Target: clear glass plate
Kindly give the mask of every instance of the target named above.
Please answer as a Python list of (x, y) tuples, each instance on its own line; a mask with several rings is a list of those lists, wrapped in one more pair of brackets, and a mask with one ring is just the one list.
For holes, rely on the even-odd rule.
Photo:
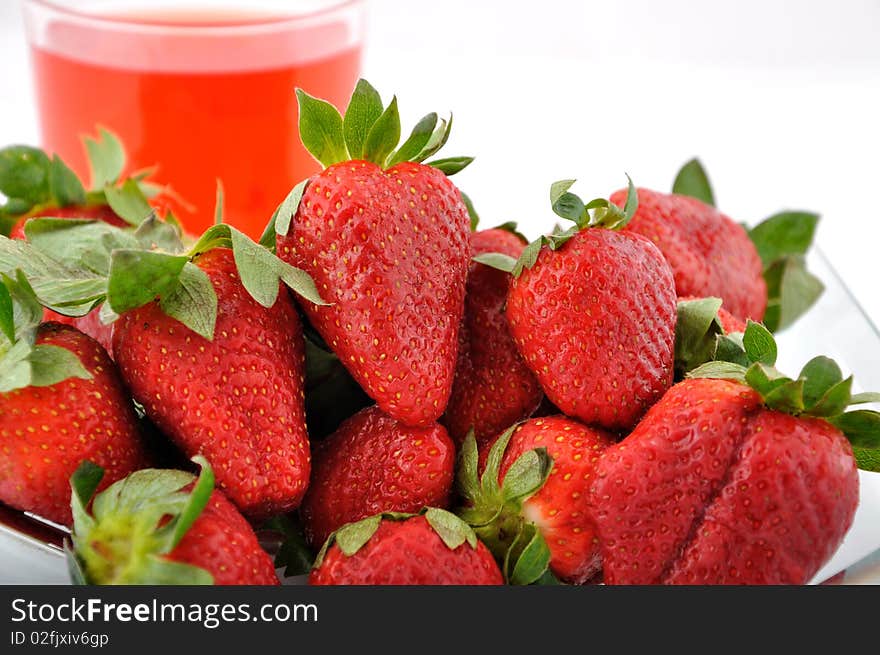
[[(845, 372), (855, 375), (855, 391), (880, 390), (880, 334), (822, 254), (815, 251), (810, 258), (810, 267), (826, 285), (826, 291), (815, 307), (793, 327), (779, 335), (779, 369), (794, 375), (813, 356), (823, 354), (834, 358)], [(68, 580), (61, 545), (64, 533), (25, 515), (0, 507), (0, 584), (66, 584)], [(880, 556), (874, 554), (880, 547), (880, 473), (860, 472), (860, 501), (853, 525), (837, 552), (816, 575), (814, 582), (819, 583), (834, 578), (836, 582), (874, 584), (880, 583)], [(295, 584), (304, 582), (302, 577), (284, 581)], [(843, 576), (836, 575), (846, 570)]]

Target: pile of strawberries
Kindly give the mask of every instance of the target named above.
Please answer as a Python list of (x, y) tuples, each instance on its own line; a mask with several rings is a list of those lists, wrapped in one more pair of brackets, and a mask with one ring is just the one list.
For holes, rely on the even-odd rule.
[[(142, 170), (123, 178), (123, 148), (107, 130), (86, 142), (93, 170), (90, 191), (60, 159), (21, 145), (0, 150), (1, 223), (10, 237), (0, 238), (0, 502), (71, 529), (68, 555), (73, 581), (96, 584), (275, 584), (277, 567), (308, 575), (311, 584), (625, 584), (806, 583), (839, 546), (858, 506), (858, 467), (879, 470), (880, 413), (849, 406), (880, 401), (880, 394), (856, 393), (833, 360), (817, 356), (793, 379), (776, 370), (773, 332), (789, 325), (817, 299), (823, 287), (803, 266), (818, 217), (804, 212), (781, 212), (749, 231), (717, 210), (704, 172), (696, 160), (681, 169), (672, 194), (628, 187), (587, 203), (572, 192), (573, 179), (551, 185), (551, 209), (568, 223), (529, 243), (511, 223), (480, 231), (471, 202), (449, 179), (472, 158), (431, 159), (448, 139), (451, 122), (428, 113), (401, 145), (397, 99), (385, 106), (372, 86), (361, 80), (345, 113), (299, 90), (301, 139), (325, 169), (300, 184), (283, 200), (258, 243), (224, 222), (219, 190), (216, 224), (197, 238), (184, 232), (165, 203), (170, 193)], [(273, 561), (263, 548), (273, 532), (284, 540)]]

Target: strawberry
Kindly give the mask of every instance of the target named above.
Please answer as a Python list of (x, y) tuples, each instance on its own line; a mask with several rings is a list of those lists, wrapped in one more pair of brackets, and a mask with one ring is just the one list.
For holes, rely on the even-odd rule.
[[(676, 293), (680, 296), (716, 296), (722, 298), (726, 308), (737, 318), (759, 320), (763, 318), (767, 303), (767, 292), (761, 261), (753, 244), (744, 228), (711, 206), (688, 196), (661, 193), (645, 189), (638, 189), (639, 208), (626, 230), (649, 238), (660, 250), (671, 266), (674, 276)], [(611, 195), (610, 202), (621, 202), (627, 192), (619, 191)]]
[(271, 558), (260, 546), (253, 529), (223, 494), (213, 489), (213, 476), (206, 460), (196, 457), (202, 468), (199, 478), (183, 471), (155, 469), (139, 470), (94, 497), (91, 516), (86, 509), (102, 474), (102, 469), (87, 461), (71, 479), (74, 522), (72, 535), (73, 549), (66, 552), (74, 582), (93, 584), (204, 584), (231, 585), (279, 585)]
[(382, 512), (415, 512), (425, 506), (447, 506), (454, 473), (455, 448), (445, 429), (437, 424), (422, 428), (408, 427), (387, 416), (375, 405), (359, 412), (344, 422), (333, 435), (315, 444), (309, 490), (299, 511), (307, 537), (312, 544), (320, 546), (332, 532), (343, 525)]
[[(17, 334), (0, 336), (0, 437), (0, 500), (12, 507), (37, 514), (58, 524), (70, 525), (69, 491), (66, 481), (81, 462), (88, 458), (107, 469), (106, 485), (148, 464), (133, 407), (115, 368), (100, 344), (71, 327), (52, 323), (38, 325), (41, 307), (25, 296), (27, 288), (8, 279), (0, 287), (0, 296), (13, 297), (19, 307), (26, 306), (30, 320), (16, 325)], [(10, 325), (11, 315), (7, 314), (3, 323)]]
[(877, 400), (878, 394), (849, 395), (853, 378), (843, 379), (838, 366), (825, 357), (812, 359), (793, 381), (772, 368), (776, 353), (775, 343), (766, 328), (750, 321), (743, 336), (740, 362), (716, 361), (701, 366), (667, 392), (626, 439), (602, 453), (588, 497), (601, 543), (605, 582), (613, 584), (711, 584), (722, 583), (805, 584), (837, 548), (852, 521), (858, 501), (857, 457), (864, 463), (877, 462), (875, 447), (880, 447), (880, 413), (864, 410), (844, 412), (848, 405)]
[[(526, 365), (517, 349), (503, 312), (511, 276), (489, 266), (472, 261), (468, 273), (464, 317), (459, 333), (458, 359), (452, 391), (443, 421), (453, 438), (460, 443), (472, 427), (478, 441), (482, 442), (498, 434), (508, 426), (529, 416), (538, 406), (543, 396), (539, 383)], [(518, 259), (526, 245), (524, 239), (507, 229), (497, 228), (471, 233), (471, 257), (492, 252), (500, 253)]]
[(303, 394), (303, 344), (301, 327), (292, 300), (283, 292), (268, 309), (252, 298), (243, 287), (230, 248), (216, 248), (196, 256), (193, 263), (208, 277), (217, 297), (217, 314), (213, 340), (207, 340), (165, 313), (157, 301), (122, 313), (114, 328), (114, 348), (119, 367), (136, 400), (142, 404), (149, 417), (188, 455), (204, 454), (214, 463), (219, 486), (247, 516), (266, 517), (296, 508), (305, 492), (310, 468), (309, 446), (304, 419)]
[(378, 515), (343, 527), (334, 534), (319, 554), (309, 580), (311, 585), (498, 585), (503, 583), (502, 575), (490, 552), (476, 537), (471, 529), (449, 512), (431, 507), (423, 515)]
[[(458, 481), (467, 505), (460, 513), (503, 565), (508, 578), (513, 583), (528, 584), (541, 576), (548, 565), (555, 577), (570, 583), (583, 584), (600, 570), (599, 546), (588, 510), (587, 498), (595, 466), (600, 454), (613, 443), (611, 435), (585, 426), (562, 415), (528, 420), (507, 430), (479, 451), (482, 478), (478, 481), (474, 438), (470, 435), (464, 447)], [(542, 559), (529, 570), (525, 565), (531, 558), (521, 556), (525, 550), (545, 552)]]
[(672, 274), (660, 251), (646, 239), (631, 232), (620, 231), (635, 210), (635, 192), (628, 198), (625, 211), (599, 198), (585, 206), (579, 198), (567, 191), (573, 180), (555, 183), (550, 193), (555, 212), (576, 224), (565, 232), (541, 238), (529, 245), (515, 266), (510, 266), (514, 274), (505, 312), (515, 341), (529, 368), (534, 372), (549, 400), (563, 412), (587, 424), (611, 430), (625, 430), (633, 426), (649, 406), (659, 398), (672, 382), (674, 333), (676, 304)]
[[(806, 270), (803, 257), (811, 244), (818, 216), (808, 212), (783, 212), (772, 216), (748, 231), (715, 208), (714, 197), (705, 172), (698, 160), (692, 160), (683, 167), (676, 178), (672, 195), (640, 188), (638, 211), (625, 229), (644, 235), (657, 245), (672, 268), (678, 296), (718, 297), (723, 300), (726, 310), (739, 319), (763, 320), (772, 331), (789, 325), (812, 305), (824, 289), (821, 282)], [(627, 193), (624, 189), (611, 195), (611, 202), (621, 202)]]
[(408, 140), (393, 153), (401, 131), (395, 98), (384, 111), (377, 92), (363, 80), (357, 86), (343, 120), (332, 106), (297, 90), (300, 106), (300, 133), (304, 144), (326, 168), (296, 188), (273, 222), (278, 257), (310, 273), (328, 305), (302, 304), (309, 320), (371, 398), (388, 415), (408, 425), (428, 425), (438, 419), (446, 408), (452, 385), (457, 353), (457, 335), (462, 316), (468, 260), (468, 213), (459, 191), (446, 177), (470, 163), (470, 158), (437, 160), (426, 164), (419, 163), (445, 143), (450, 125), (432, 113), (421, 120)]

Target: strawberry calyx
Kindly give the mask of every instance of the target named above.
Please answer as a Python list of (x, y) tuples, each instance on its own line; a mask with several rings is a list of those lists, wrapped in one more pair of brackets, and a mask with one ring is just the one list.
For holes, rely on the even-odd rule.
[(122, 313), (157, 300), (164, 312), (206, 339), (212, 339), (217, 315), (217, 296), (209, 277), (195, 263), (200, 255), (214, 248), (231, 248), (242, 285), (256, 301), (267, 308), (275, 304), (281, 282), (314, 304), (324, 304), (311, 277), (305, 272), (286, 263), (233, 227), (222, 223), (211, 226), (190, 248), (184, 244), (180, 227), (176, 223), (160, 220), (152, 211), (135, 230), (113, 226), (103, 222), (73, 219), (33, 218), (25, 226), (26, 241), (14, 241), (0, 236), (0, 274), (20, 269), (31, 283), (42, 305), (67, 316), (83, 316), (99, 306), (101, 321), (111, 323)]
[(595, 227), (614, 230), (622, 229), (634, 216), (638, 206), (638, 196), (631, 179), (627, 174), (628, 190), (624, 208), (619, 207), (605, 198), (596, 198), (586, 203), (579, 197), (569, 191), (575, 180), (571, 179), (557, 181), (551, 185), (550, 198), (553, 211), (560, 217), (573, 222), (573, 226), (563, 230), (558, 225), (550, 235), (543, 235), (528, 244), (518, 259), (502, 253), (485, 253), (475, 256), (473, 260), (519, 277), (523, 270), (533, 268), (542, 249), (545, 245), (551, 250), (557, 250), (581, 230)]
[[(299, 131), (303, 145), (324, 168), (336, 163), (352, 160), (365, 160), (386, 168), (405, 161), (422, 163), (441, 149), (448, 139), (452, 125), (452, 115), (447, 119), (440, 118), (436, 113), (430, 113), (419, 120), (406, 140), (398, 147), (401, 134), (401, 125), (396, 96), (384, 107), (379, 93), (366, 80), (360, 79), (354, 89), (344, 116), (329, 102), (313, 97), (300, 88), (296, 89), (299, 108)], [(449, 175), (459, 172), (473, 161), (473, 157), (452, 157), (427, 161), (426, 165), (434, 167)]]
[(723, 300), (715, 297), (679, 300), (677, 304), (677, 317), (675, 331), (674, 367), (676, 380), (681, 380), (691, 371), (704, 364), (715, 360), (720, 337), (726, 334), (719, 315)]
[[(770, 331), (775, 332), (789, 326), (813, 306), (824, 291), (824, 284), (807, 269), (805, 258), (812, 244), (819, 217), (816, 213), (797, 210), (779, 212), (765, 219), (747, 231), (763, 263), (763, 276), (767, 285), (768, 303), (763, 322)], [(714, 207), (716, 200), (707, 174), (699, 159), (692, 159), (685, 164), (678, 173), (673, 184), (673, 193), (692, 197)]]
[(714, 361), (703, 364), (687, 374), (687, 378), (714, 378), (735, 380), (750, 387), (759, 393), (768, 408), (796, 416), (820, 418), (837, 427), (851, 442), (858, 465), (865, 470), (880, 470), (880, 412), (868, 409), (846, 410), (851, 406), (880, 402), (880, 392), (852, 393), (853, 377), (844, 378), (839, 366), (830, 357), (818, 356), (806, 363), (796, 378), (787, 377), (776, 369), (777, 346), (772, 334), (764, 325), (749, 320), (744, 334), (735, 333), (718, 337)]
[(147, 200), (170, 190), (149, 180), (155, 169), (144, 169), (133, 173), (127, 177), (122, 176), (126, 163), (125, 151), (118, 137), (105, 128), (100, 128), (97, 138), (86, 137), (85, 141), (92, 177), (91, 188), (87, 190), (83, 183), (64, 161), (54, 154), (51, 158), (41, 149), (21, 144), (0, 149), (0, 190), (8, 199), (0, 208), (0, 233), (7, 234), (14, 223), (30, 216), (49, 216), (52, 209), (76, 206), (86, 209), (107, 205), (123, 220), (133, 226), (138, 226), (153, 210)]
[(424, 516), (428, 523), (450, 550), (454, 550), (466, 542), (471, 548), (476, 549), (478, 544), (477, 536), (468, 524), (454, 514), (444, 509), (433, 507), (426, 507), (415, 513), (391, 512), (383, 512), (340, 527), (329, 536), (316, 556), (313, 567), (320, 567), (329, 548), (335, 543), (344, 555), (349, 557), (357, 553), (370, 539), (378, 529), (382, 521), (403, 521), (418, 516)]
[(74, 352), (60, 346), (36, 343), (38, 331), (43, 315), (43, 309), (28, 281), (21, 270), (14, 270), (11, 276), (0, 272), (0, 393), (7, 393), (20, 388), (50, 386), (69, 378), (92, 379), (91, 375)]
[(95, 497), (95, 492), (103, 476), (103, 469), (89, 461), (83, 462), (71, 478), (73, 525), (70, 542), (64, 545), (72, 581), (76, 584), (213, 584), (213, 575), (200, 567), (173, 561), (166, 557), (180, 542), (208, 504), (214, 487), (214, 475), (205, 457), (197, 456), (192, 459), (202, 468), (198, 478), (187, 472), (163, 469), (144, 469), (133, 473), (112, 485)]
[(540, 580), (549, 569), (550, 551), (542, 534), (523, 514), (523, 502), (541, 489), (549, 476), (553, 463), (545, 448), (535, 448), (520, 455), (505, 473), (503, 482), (499, 484), (501, 464), (511, 438), (519, 424), (515, 424), (500, 435), (490, 449), (482, 476), (478, 472), (479, 461), (478, 446), (472, 430), (465, 439), (460, 452), (456, 485), (466, 505), (456, 510), (456, 514), (470, 526), (496, 559), (509, 584), (528, 585)]

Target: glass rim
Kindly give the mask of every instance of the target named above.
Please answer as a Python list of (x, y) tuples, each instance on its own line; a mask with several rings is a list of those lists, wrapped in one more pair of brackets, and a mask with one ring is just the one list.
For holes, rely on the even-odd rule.
[(350, 9), (364, 5), (367, 0), (329, 0), (326, 5), (298, 14), (271, 16), (250, 19), (240, 22), (231, 21), (220, 24), (177, 23), (171, 22), (156, 23), (140, 21), (113, 14), (103, 15), (89, 12), (61, 4), (56, 0), (23, 0), (23, 7), (31, 6), (71, 20), (88, 22), (107, 27), (128, 28), (144, 32), (159, 31), (167, 34), (176, 32), (192, 34), (217, 35), (270, 28), (281, 29), (294, 26), (302, 22), (311, 22), (316, 19), (329, 18)]

